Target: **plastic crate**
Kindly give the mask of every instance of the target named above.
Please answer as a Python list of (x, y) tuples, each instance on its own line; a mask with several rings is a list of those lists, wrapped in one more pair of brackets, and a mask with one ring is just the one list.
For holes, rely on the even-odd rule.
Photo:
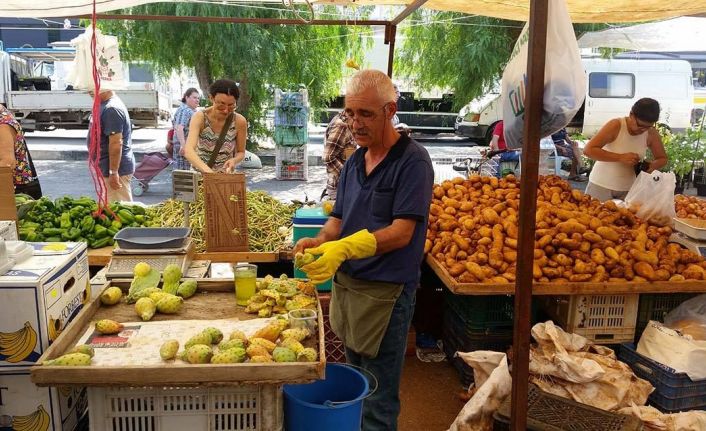
[(320, 293), (318, 295), (322, 310), (324, 327), (324, 336), (326, 356), (326, 362), (346, 363), (345, 352), (345, 348), (343, 343), (332, 330), (331, 327), (329, 317), (329, 306), (331, 298), (331, 294), (329, 293), (324, 294)]
[(88, 402), (90, 421), (90, 430), (95, 431), (156, 431), (171, 430), (210, 431), (214, 430), (225, 431), (258, 431), (281, 430), (283, 417), (281, 385), (249, 385), (233, 387), (189, 388), (132, 388), (88, 387)]
[(671, 293), (669, 294), (640, 294), (639, 301), (635, 337), (634, 341), (637, 342), (650, 320), (664, 322), (665, 316), (683, 302), (696, 296), (698, 294), (678, 293)]
[(584, 295), (562, 296), (542, 296), (538, 299), (544, 307), (544, 311), (559, 325), (567, 332), (577, 334), (597, 343), (614, 344), (634, 341), (639, 298), (639, 294), (629, 294), (627, 295)]
[(298, 147), (276, 147), (275, 161), (276, 180), (308, 180), (308, 165), (307, 146), (303, 145)]
[(276, 126), (273, 135), (273, 140), (277, 146), (292, 147), (296, 147), (304, 145), (308, 143), (308, 132), (306, 127), (290, 126)]
[[(528, 389), (527, 422), (527, 430), (536, 431), (641, 431), (643, 427), (642, 422), (634, 417), (610, 412), (554, 395), (543, 391), (531, 384)], [(493, 416), (494, 420), (493, 431), (499, 431), (510, 430), (511, 397), (509, 395)]]
[(625, 343), (620, 346), (618, 354), (620, 360), (628, 364), (637, 376), (648, 381), (656, 388), (648, 398), (648, 402), (660, 410), (668, 413), (686, 410), (706, 410), (706, 379), (695, 381), (691, 380), (687, 374), (677, 372), (673, 369), (644, 356), (638, 353), (633, 343)]
[(275, 127), (282, 126), (293, 126), (306, 128), (308, 123), (309, 111), (309, 107), (295, 104), (290, 105), (280, 106), (275, 107), (275, 112), (274, 123)]
[(459, 357), (453, 357), (457, 351), (468, 352), (479, 350), (486, 350), (506, 352), (512, 343), (512, 329), (492, 329), (488, 328), (476, 330), (469, 329), (464, 320), (453, 309), (445, 307), (442, 322), (442, 340), (445, 353), (449, 361), (459, 373), (461, 381), (464, 386), (468, 386), (474, 381), (472, 368)]
[(456, 313), (469, 330), (481, 330), (513, 327), (514, 305), (513, 297), (509, 295), (483, 296), (472, 296), (456, 295), (446, 290), (444, 298), (445, 305), (456, 312)]

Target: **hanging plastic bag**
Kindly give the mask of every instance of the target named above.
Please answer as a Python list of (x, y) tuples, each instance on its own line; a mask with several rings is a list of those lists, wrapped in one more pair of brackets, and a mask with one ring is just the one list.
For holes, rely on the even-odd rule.
[(666, 315), (664, 320), (665, 326), (678, 331), (682, 334), (690, 336), (695, 340), (702, 341), (706, 341), (706, 294), (702, 294), (683, 302), (677, 307)]
[[(564, 0), (549, 2), (547, 32), (543, 108), (540, 128), (541, 136), (549, 136), (566, 126), (583, 104), (586, 92), (586, 80), (578, 46), (569, 14)], [(504, 126), (504, 137), (508, 148), (515, 149), (522, 148), (523, 139), (529, 32), (529, 22), (524, 27), (514, 47), (502, 78), (502, 102)]]
[(664, 173), (656, 170), (651, 173), (641, 172), (637, 177), (625, 199), (627, 206), (640, 218), (651, 223), (662, 226), (671, 225), (676, 214), (674, 203), (674, 191), (676, 184), (676, 178), (674, 173), (668, 172)]
[[(96, 65), (100, 79), (101, 90), (117, 90), (126, 88), (126, 83), (123, 72), (123, 65), (120, 58), (118, 41), (116, 37), (102, 34), (100, 30), (96, 30)], [(71, 44), (76, 48), (76, 54), (70, 71), (68, 75), (67, 80), (75, 89), (89, 91), (94, 89), (93, 72), (93, 60), (91, 52), (91, 46), (92, 28), (88, 27), (83, 34), (71, 40)]]

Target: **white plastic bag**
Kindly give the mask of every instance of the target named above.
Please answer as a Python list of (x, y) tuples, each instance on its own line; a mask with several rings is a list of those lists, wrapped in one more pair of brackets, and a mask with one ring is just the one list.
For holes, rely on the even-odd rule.
[(706, 379), (706, 367), (702, 364), (706, 363), (706, 342), (693, 339), (654, 321), (649, 321), (637, 345), (637, 352), (676, 371), (686, 373), (693, 381)]
[[(120, 58), (118, 41), (116, 37), (102, 34), (98, 29), (96, 35), (96, 62), (98, 73), (100, 77), (100, 85), (102, 90), (119, 90), (127, 87), (123, 72), (123, 66)], [(76, 48), (76, 54), (70, 71), (67, 80), (75, 89), (90, 91), (95, 88), (93, 77), (93, 60), (90, 47), (92, 34), (92, 28), (88, 27), (83, 34), (71, 40), (71, 44)]]
[(689, 335), (695, 340), (702, 341), (706, 341), (706, 294), (702, 294), (683, 302), (677, 307), (666, 315), (664, 320), (665, 326), (678, 331), (684, 335)]
[[(551, 0), (549, 4), (548, 16), (543, 111), (540, 128), (542, 136), (549, 136), (566, 126), (583, 104), (586, 92), (586, 80), (578, 46), (569, 14), (564, 0)], [(526, 86), (527, 82), (527, 68), (529, 29), (528, 22), (524, 27), (514, 47), (502, 78), (502, 100), (504, 127), (504, 136), (508, 149), (522, 149), (523, 136)]]
[(676, 184), (676, 178), (674, 173), (655, 170), (651, 173), (641, 172), (637, 177), (631, 188), (626, 196), (625, 201), (628, 207), (632, 210), (636, 211), (636, 215), (642, 219), (661, 226), (671, 225), (676, 214), (674, 203), (674, 191)]

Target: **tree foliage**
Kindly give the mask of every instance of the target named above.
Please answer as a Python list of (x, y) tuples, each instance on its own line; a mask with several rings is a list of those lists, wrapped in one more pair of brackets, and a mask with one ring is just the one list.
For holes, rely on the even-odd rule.
[[(479, 16), (472, 16), (459, 13), (421, 10), (412, 15), (408, 25), (402, 28), (404, 40), (395, 63), (395, 72), (412, 82), (415, 87), (423, 91), (435, 88), (449, 89), (454, 93), (456, 108), (489, 91), (498, 83), (516, 40), (519, 36), (524, 23)], [(577, 36), (585, 31), (601, 28), (601, 25), (574, 25)]]
[[(158, 73), (166, 74), (192, 67), (203, 91), (217, 78), (227, 77), (240, 83), (241, 95), (238, 109), (250, 122), (250, 136), (265, 134), (264, 117), (268, 104), (272, 102), (272, 88), (295, 89), (302, 83), (308, 88), (311, 106), (319, 107), (338, 94), (345, 59), (359, 54), (362, 48), (361, 38), (355, 36), (360, 27), (328, 26), (240, 24), (154, 21), (106, 21), (99, 25), (107, 33), (117, 36), (120, 42), (121, 54), (127, 60), (149, 62)], [(150, 4), (129, 9), (126, 13), (183, 16), (209, 16), (255, 18), (292, 18), (293, 14), (282, 9), (242, 7), (184, 2)], [(334, 8), (324, 8), (322, 12), (331, 12)]]

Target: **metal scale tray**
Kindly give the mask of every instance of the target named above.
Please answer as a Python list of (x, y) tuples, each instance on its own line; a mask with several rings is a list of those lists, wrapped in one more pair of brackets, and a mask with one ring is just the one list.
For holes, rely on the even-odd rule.
[[(112, 257), (107, 269), (106, 278), (110, 279), (119, 278), (133, 278), (133, 267), (140, 262), (146, 262), (153, 268), (161, 272), (168, 264), (175, 264), (181, 267), (183, 274), (187, 271), (195, 254), (195, 244), (187, 234), (191, 233), (189, 228), (135, 228), (121, 230), (115, 237), (118, 247), (113, 250)], [(142, 230), (146, 231), (142, 233), (132, 232)]]

